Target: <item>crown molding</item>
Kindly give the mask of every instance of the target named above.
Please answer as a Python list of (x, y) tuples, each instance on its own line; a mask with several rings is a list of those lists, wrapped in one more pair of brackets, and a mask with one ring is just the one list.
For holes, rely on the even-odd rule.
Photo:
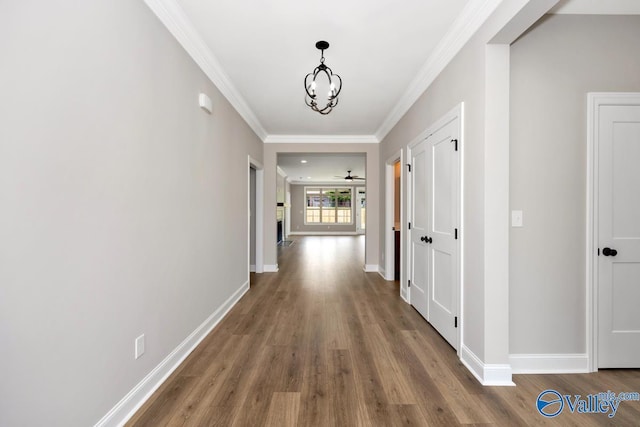
[(381, 141), (374, 135), (269, 135), (264, 139), (264, 143), (316, 143), (320, 144), (335, 143), (378, 143)]
[(503, 0), (471, 0), (466, 6), (434, 50), (406, 91), (378, 129), (375, 136), (381, 142), (391, 130), (400, 120), (455, 56), (470, 39), (496, 8)]
[(502, 0), (471, 0), (434, 50), (434, 52), (423, 66), (406, 91), (378, 129), (374, 135), (269, 135), (251, 109), (232, 83), (213, 54), (176, 0), (144, 0), (145, 3), (164, 25), (256, 134), (265, 143), (380, 143), (388, 133), (398, 122), (473, 35)]
[(232, 83), (228, 76), (223, 70), (220, 64), (199, 34), (183, 10), (175, 0), (144, 0), (145, 3), (164, 25), (223, 95), (263, 142), (267, 137), (267, 132), (243, 98)]
[(279, 175), (286, 178), (288, 176), (286, 172), (279, 166), (276, 166), (276, 168), (278, 175)]
[(316, 181), (310, 180), (293, 180), (289, 183), (292, 185), (299, 186), (315, 187), (320, 186), (345, 187), (351, 187), (355, 188), (360, 187), (366, 187), (366, 180), (348, 181), (342, 179), (340, 180), (331, 181), (325, 180), (320, 180)]

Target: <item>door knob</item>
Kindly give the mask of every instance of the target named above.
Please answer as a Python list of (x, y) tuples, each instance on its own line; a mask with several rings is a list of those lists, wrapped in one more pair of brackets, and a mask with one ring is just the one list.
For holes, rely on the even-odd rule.
[(616, 256), (617, 254), (617, 250), (606, 247), (604, 248), (603, 248), (602, 252), (604, 256)]
[(425, 236), (421, 236), (420, 239), (423, 242), (428, 243), (432, 243), (432, 238)]

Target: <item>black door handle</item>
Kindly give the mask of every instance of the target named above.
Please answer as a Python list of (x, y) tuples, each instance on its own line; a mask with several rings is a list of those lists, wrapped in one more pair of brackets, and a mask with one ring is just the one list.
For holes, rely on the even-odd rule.
[(432, 243), (432, 238), (425, 236), (421, 236), (420, 239), (423, 242), (428, 243)]
[(617, 254), (617, 250), (606, 247), (604, 248), (603, 248), (602, 252), (604, 256), (616, 256)]

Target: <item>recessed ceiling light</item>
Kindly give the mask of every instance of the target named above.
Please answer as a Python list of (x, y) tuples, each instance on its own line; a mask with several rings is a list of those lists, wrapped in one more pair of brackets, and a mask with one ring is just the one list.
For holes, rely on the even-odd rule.
[(307, 160), (304, 160), (304, 159), (300, 161), (301, 163), (306, 164), (307, 162)]
[(307, 176), (307, 179), (311, 179), (310, 175), (308, 178)]

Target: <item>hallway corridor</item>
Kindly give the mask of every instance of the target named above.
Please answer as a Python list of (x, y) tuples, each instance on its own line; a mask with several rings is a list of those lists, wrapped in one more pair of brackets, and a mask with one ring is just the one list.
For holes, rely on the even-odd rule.
[(251, 289), (129, 422), (131, 426), (411, 426), (496, 425), (636, 425), (640, 417), (640, 402), (622, 402), (615, 417), (611, 419), (602, 414), (572, 414), (566, 410), (556, 418), (546, 419), (536, 411), (536, 397), (545, 389), (555, 389), (563, 393), (584, 395), (610, 390), (617, 392), (640, 391), (640, 372), (636, 370), (604, 370), (594, 374), (558, 375), (515, 375), (516, 387), (483, 387), (460, 362), (455, 352), (414, 309), (400, 298), (397, 282), (386, 282), (377, 273), (364, 273), (364, 236), (314, 236), (297, 238), (291, 246), (280, 248), (279, 272), (251, 275)]

